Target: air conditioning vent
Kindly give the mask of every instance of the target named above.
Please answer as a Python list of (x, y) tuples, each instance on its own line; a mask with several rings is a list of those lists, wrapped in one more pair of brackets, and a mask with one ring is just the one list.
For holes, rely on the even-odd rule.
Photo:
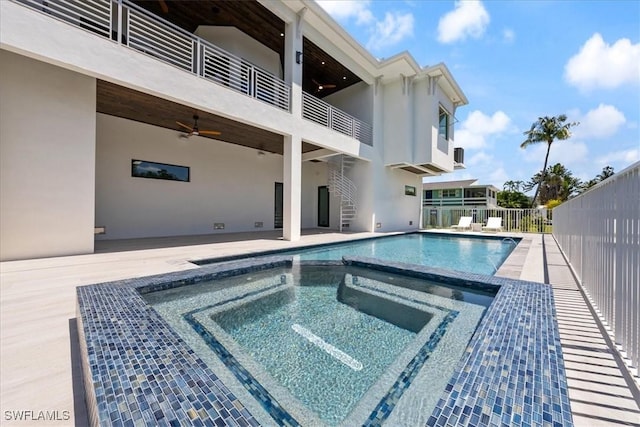
[(464, 149), (460, 147), (456, 148), (454, 148), (454, 163), (464, 164)]

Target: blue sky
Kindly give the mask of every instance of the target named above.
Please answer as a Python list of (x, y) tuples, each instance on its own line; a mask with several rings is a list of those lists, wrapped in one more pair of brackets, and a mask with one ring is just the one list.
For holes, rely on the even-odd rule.
[(445, 62), (470, 101), (456, 111), (455, 145), (464, 147), (466, 169), (428, 180), (432, 181), (477, 178), (481, 184), (492, 184), (500, 188), (507, 179), (527, 181), (542, 168), (546, 144), (520, 149), (523, 133), (541, 116), (567, 114), (570, 121), (580, 121), (570, 140), (553, 142), (549, 163), (561, 162), (582, 180), (591, 179), (608, 165), (618, 172), (640, 159), (640, 0), (543, 1), (506, 1), (385, 0), (359, 1), (318, 1), (357, 40), (378, 58), (385, 58), (406, 50), (423, 66)]

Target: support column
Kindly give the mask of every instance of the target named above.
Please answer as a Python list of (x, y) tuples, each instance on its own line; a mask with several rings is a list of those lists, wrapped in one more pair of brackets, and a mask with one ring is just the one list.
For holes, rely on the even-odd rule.
[(284, 136), (284, 211), (283, 236), (285, 240), (296, 241), (300, 239), (301, 217), (302, 155), (302, 142), (299, 135)]
[(304, 58), (303, 51), (303, 38), (302, 34), (303, 18), (306, 8), (303, 8), (296, 16), (295, 21), (286, 24), (285, 31), (284, 66), (284, 78), (287, 83), (291, 85), (291, 112), (294, 118), (302, 117), (302, 70)]

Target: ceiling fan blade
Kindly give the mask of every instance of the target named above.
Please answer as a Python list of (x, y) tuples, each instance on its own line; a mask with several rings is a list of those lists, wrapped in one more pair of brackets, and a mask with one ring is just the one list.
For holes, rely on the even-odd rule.
[(329, 89), (336, 88), (336, 85), (334, 84), (327, 84), (323, 85), (324, 90), (325, 89)]
[(168, 6), (167, 5), (165, 0), (158, 0), (159, 4), (161, 9), (164, 14), (168, 14), (169, 10)]
[(217, 131), (213, 131), (201, 130), (200, 129), (199, 134), (206, 135), (221, 135), (221, 132)]
[(189, 130), (191, 133), (193, 130), (193, 128), (184, 124), (180, 122), (176, 121), (177, 124), (182, 127)]
[(313, 79), (311, 79), (314, 84), (318, 86), (322, 86), (321, 84), (316, 81), (316, 80), (312, 78)]

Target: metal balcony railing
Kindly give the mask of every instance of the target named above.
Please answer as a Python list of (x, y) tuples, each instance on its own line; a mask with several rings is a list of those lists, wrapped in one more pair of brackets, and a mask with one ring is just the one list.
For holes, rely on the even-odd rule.
[(302, 117), (306, 119), (332, 129), (343, 134), (354, 138), (367, 145), (372, 145), (372, 126), (355, 118), (325, 102), (303, 91)]
[(126, 0), (13, 0), (13, 1), (49, 15), (75, 26), (82, 28), (187, 71), (269, 104), (286, 111), (290, 111), (290, 87), (284, 81), (259, 67), (216, 46), (174, 25)]

